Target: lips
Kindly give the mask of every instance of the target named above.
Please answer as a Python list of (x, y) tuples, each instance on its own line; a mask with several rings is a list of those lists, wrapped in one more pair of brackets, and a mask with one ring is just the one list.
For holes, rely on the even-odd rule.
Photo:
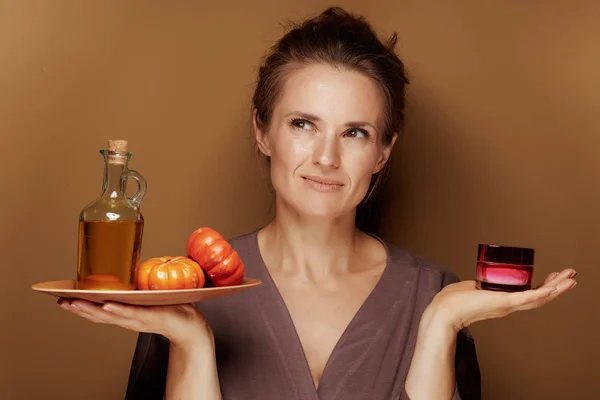
[(313, 182), (320, 185), (327, 185), (332, 186), (339, 187), (344, 185), (344, 183), (340, 181), (322, 177), (309, 175), (302, 175), (301, 177), (306, 180)]

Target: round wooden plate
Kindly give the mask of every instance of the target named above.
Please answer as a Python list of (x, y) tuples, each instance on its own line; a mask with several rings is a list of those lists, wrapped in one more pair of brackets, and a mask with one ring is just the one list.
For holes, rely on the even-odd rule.
[(58, 297), (82, 299), (101, 304), (108, 301), (112, 301), (126, 304), (147, 306), (160, 305), (169, 305), (193, 303), (230, 295), (234, 294), (259, 285), (263, 282), (256, 279), (245, 278), (241, 285), (221, 287), (209, 287), (194, 289), (168, 290), (87, 290), (75, 289), (75, 280), (64, 280), (43, 282), (32, 285), (33, 290)]

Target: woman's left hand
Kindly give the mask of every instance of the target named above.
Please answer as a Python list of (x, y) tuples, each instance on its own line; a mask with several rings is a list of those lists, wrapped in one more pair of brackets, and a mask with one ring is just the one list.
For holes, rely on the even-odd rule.
[[(472, 280), (459, 282), (447, 285), (436, 295), (424, 312), (420, 321), (418, 338), (405, 385), (406, 392), (411, 399), (451, 399), (455, 390), (455, 348), (457, 333), (462, 329), (478, 321), (504, 317), (515, 312), (541, 307), (574, 287), (577, 282), (573, 279), (577, 273), (570, 268), (558, 273), (551, 273), (538, 288), (521, 292), (505, 292), (476, 289), (476, 282)], [(433, 380), (437, 385), (430, 385)]]
[(436, 295), (426, 311), (426, 317), (437, 319), (442, 318), (457, 332), (461, 329), (479, 321), (496, 318), (501, 318), (518, 311), (528, 310), (541, 307), (573, 288), (577, 282), (573, 279), (577, 273), (572, 269), (566, 269), (558, 273), (551, 273), (538, 288), (520, 292), (506, 292), (483, 290), (476, 289), (476, 282), (472, 280), (459, 282), (448, 285)]

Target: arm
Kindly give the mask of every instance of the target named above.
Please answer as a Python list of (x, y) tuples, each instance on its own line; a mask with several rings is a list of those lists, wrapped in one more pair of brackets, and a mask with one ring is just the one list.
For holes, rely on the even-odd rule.
[[(558, 274), (551, 274), (539, 288), (522, 292), (509, 293), (488, 291), (476, 289), (474, 281), (465, 281), (450, 284), (436, 295), (421, 317), (415, 350), (405, 385), (404, 397), (414, 400), (447, 400), (452, 399), (456, 384), (455, 369), (463, 361), (457, 350), (457, 337), (461, 338), (460, 333), (473, 323), (484, 320), (504, 317), (512, 313), (541, 307), (574, 287), (574, 270), (565, 270)], [(466, 352), (472, 354), (468, 357), (474, 357), (474, 352), (467, 343)], [(466, 388), (469, 393), (470, 388)]]
[(182, 346), (172, 343), (170, 345), (168, 366), (165, 395), (165, 400), (193, 399), (222, 400), (219, 384), (215, 358), (214, 341), (209, 342), (205, 340), (186, 346)]
[(421, 319), (415, 350), (405, 385), (408, 396), (412, 399), (452, 399), (455, 389), (455, 356), (457, 332), (448, 325), (443, 323), (441, 319), (435, 317), (436, 311), (428, 308)]
[[(435, 390), (450, 394), (433, 397), (429, 397), (416, 392), (414, 398), (433, 398), (437, 399), (450, 398), (457, 400), (482, 400), (481, 379), (479, 367), (474, 341), (468, 327), (459, 330), (441, 322), (444, 314), (440, 315), (440, 310), (432, 308), (438, 303), (434, 301), (434, 305), (427, 308), (420, 321), (413, 360), (415, 366), (413, 372), (409, 372), (402, 400), (410, 400), (407, 392), (409, 386), (415, 386), (414, 392), (435, 385), (428, 389)], [(450, 272), (444, 274), (440, 291), (450, 284), (460, 282), (459, 277)], [(442, 377), (439, 381), (431, 379), (431, 372)]]
[(133, 359), (126, 395), (126, 399), (158, 400), (164, 397), (168, 400), (192, 399), (221, 400), (216, 364), (214, 338), (211, 328), (200, 312), (191, 304), (171, 306), (142, 307), (115, 303), (107, 303), (102, 306), (83, 300), (58, 299), (61, 307), (93, 322), (113, 324), (134, 331), (140, 332)]

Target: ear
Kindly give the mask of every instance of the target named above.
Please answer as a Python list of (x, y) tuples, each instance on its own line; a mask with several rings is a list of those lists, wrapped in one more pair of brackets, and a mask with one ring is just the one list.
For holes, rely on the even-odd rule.
[(391, 152), (397, 139), (398, 135), (397, 133), (394, 133), (390, 142), (388, 145), (383, 147), (379, 158), (375, 166), (373, 173), (374, 174), (378, 173), (385, 165), (388, 161), (391, 155)]
[(262, 131), (259, 127), (257, 122), (258, 120), (258, 114), (256, 108), (253, 112), (253, 124), (255, 135), (256, 144), (261, 152), (266, 156), (271, 157), (271, 148), (269, 142), (267, 133)]

